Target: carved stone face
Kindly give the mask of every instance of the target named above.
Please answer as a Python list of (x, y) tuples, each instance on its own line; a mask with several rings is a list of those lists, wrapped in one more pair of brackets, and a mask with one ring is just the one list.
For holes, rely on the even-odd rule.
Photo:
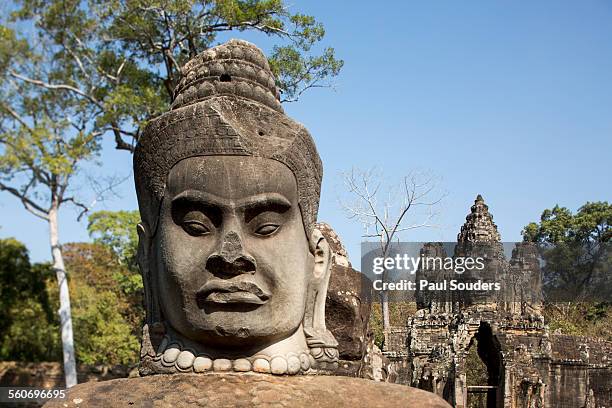
[(166, 321), (183, 336), (212, 347), (239, 348), (262, 346), (287, 338), (300, 327), (304, 315), (308, 284), (313, 277), (314, 257), (310, 252), (299, 208), (296, 179), (289, 168), (276, 160), (247, 156), (202, 156), (183, 159), (170, 170), (160, 212), (159, 225), (154, 241), (161, 309)]

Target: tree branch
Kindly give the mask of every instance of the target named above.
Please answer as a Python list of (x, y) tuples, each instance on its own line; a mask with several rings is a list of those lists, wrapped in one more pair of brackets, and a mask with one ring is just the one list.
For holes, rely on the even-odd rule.
[(12, 187), (8, 186), (1, 182), (0, 183), (0, 191), (6, 191), (18, 198), (19, 198), (22, 203), (27, 211), (40, 218), (47, 221), (49, 220), (48, 214), (48, 210), (46, 210), (37, 204), (27, 197), (23, 195), (23, 193)]
[(55, 90), (63, 90), (71, 92), (81, 96), (86, 99), (98, 106), (99, 108), (104, 109), (103, 105), (92, 96), (75, 87), (69, 85), (63, 84), (50, 84), (43, 81), (30, 78), (18, 74), (13, 71), (9, 71), (9, 75), (28, 83), (48, 89)]

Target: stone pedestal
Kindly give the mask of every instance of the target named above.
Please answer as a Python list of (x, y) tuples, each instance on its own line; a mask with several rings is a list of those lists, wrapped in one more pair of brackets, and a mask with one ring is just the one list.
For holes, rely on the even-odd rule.
[(174, 374), (84, 383), (70, 389), (65, 401), (49, 402), (44, 406), (49, 408), (82, 407), (225, 407), (367, 407), (391, 408), (396, 407), (450, 408), (447, 403), (432, 393), (402, 385), (383, 383), (354, 378), (330, 376), (305, 376), (283, 377), (255, 374), (228, 374), (210, 375)]

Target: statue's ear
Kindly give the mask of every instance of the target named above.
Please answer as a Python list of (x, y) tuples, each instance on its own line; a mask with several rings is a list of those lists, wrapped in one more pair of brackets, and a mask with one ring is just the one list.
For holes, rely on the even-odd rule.
[(325, 307), (327, 291), (331, 272), (332, 260), (332, 252), (329, 244), (321, 232), (315, 228), (312, 233), (310, 242), (312, 247), (311, 249), (314, 256), (313, 277), (309, 286), (304, 319), (304, 330), (306, 337), (307, 343), (313, 356), (317, 362), (320, 368), (333, 368), (337, 364), (338, 354), (337, 347), (338, 343), (330, 332), (327, 330), (325, 322)]
[(329, 244), (318, 228), (314, 228), (312, 234), (310, 243), (311, 241), (313, 247), (314, 263), (314, 268), (313, 273), (316, 280), (325, 279), (325, 293), (327, 290), (327, 286), (331, 269), (332, 252)]
[(143, 281), (145, 306), (147, 315), (146, 318), (147, 323), (151, 323), (158, 320), (157, 311), (158, 310), (155, 297), (153, 292), (153, 280), (151, 274), (151, 267), (150, 263), (152, 259), (151, 255), (152, 239), (151, 235), (146, 223), (142, 222), (137, 225), (137, 231), (139, 239), (137, 253), (137, 260)]
[(151, 240), (146, 224), (141, 222), (137, 226), (137, 232), (139, 240), (138, 244), (137, 253), (137, 262), (143, 278), (143, 281), (145, 281), (147, 276), (146, 275), (149, 269), (149, 263), (150, 244)]
[(141, 359), (140, 372), (149, 374), (156, 371), (150, 371), (146, 362), (155, 357), (165, 334), (165, 327), (160, 318), (157, 295), (154, 279), (152, 275), (152, 267), (151, 262), (156, 260), (151, 256), (152, 252), (153, 237), (151, 235), (146, 223), (142, 222), (137, 225), (137, 231), (139, 239), (137, 254), (137, 260), (143, 281), (146, 318), (142, 331), (141, 348)]
[(310, 249), (314, 257), (314, 261), (312, 275), (308, 288), (308, 293), (304, 321), (304, 327), (315, 331), (325, 330), (325, 302), (331, 269), (331, 250), (327, 241), (321, 232), (316, 228), (314, 228), (310, 240)]

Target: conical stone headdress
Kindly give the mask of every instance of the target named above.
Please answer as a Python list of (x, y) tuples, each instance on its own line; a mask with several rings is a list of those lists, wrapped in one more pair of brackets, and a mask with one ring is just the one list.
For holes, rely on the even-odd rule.
[(219, 155), (238, 155), (262, 157), (276, 160), (286, 165), (296, 177), (301, 214), (306, 232), (309, 239), (317, 216), (322, 176), (322, 164), (313, 140), (306, 128), (285, 115), (279, 101), (279, 94), (266, 57), (255, 45), (242, 40), (231, 40), (226, 43), (203, 52), (187, 63), (182, 70), (183, 77), (176, 88), (171, 110), (148, 123), (138, 142), (134, 155), (135, 180), (139, 204), (143, 220), (151, 234), (155, 233), (160, 203), (164, 193), (167, 175), (172, 167), (181, 160), (196, 156)]

